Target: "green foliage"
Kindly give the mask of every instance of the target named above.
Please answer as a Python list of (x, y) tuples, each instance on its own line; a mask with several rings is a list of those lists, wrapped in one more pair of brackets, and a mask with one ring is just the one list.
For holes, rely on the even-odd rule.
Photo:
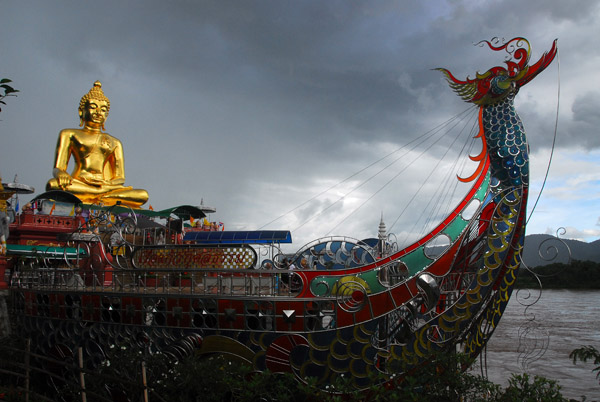
[(141, 369), (143, 361), (146, 369), (146, 376), (150, 400), (166, 400), (170, 402), (223, 401), (296, 401), (296, 395), (299, 391), (297, 381), (290, 375), (253, 372), (248, 363), (229, 355), (192, 356), (179, 360), (162, 353), (150, 353), (122, 347), (112, 349), (103, 365), (92, 375), (86, 375), (86, 388), (92, 393), (108, 395), (112, 398), (134, 397), (143, 393)]
[[(453, 353), (441, 353), (431, 362), (400, 378), (389, 380), (385, 384), (374, 386), (366, 390), (356, 390), (350, 376), (339, 375), (334, 378), (324, 392), (317, 387), (317, 379), (309, 378), (302, 384), (290, 373), (255, 372), (248, 363), (227, 355), (195, 356), (174, 362), (163, 355), (145, 355), (139, 352), (133, 356), (129, 350), (122, 353), (116, 349), (109, 357), (111, 364), (105, 364), (96, 376), (85, 376), (88, 389), (100, 392), (102, 387), (113, 389), (112, 396), (126, 394), (130, 396), (141, 395), (139, 369), (142, 359), (146, 362), (148, 382), (152, 396), (174, 402), (201, 401), (233, 401), (237, 402), (266, 401), (296, 402), (321, 401), (329, 402), (390, 401), (500, 401), (525, 400), (564, 401), (560, 395), (560, 387), (554, 382), (537, 376), (531, 383), (527, 375), (514, 376), (505, 392), (497, 385), (480, 376), (476, 376), (462, 370), (467, 361), (465, 356)], [(120, 378), (127, 381), (125, 385), (112, 384), (109, 378)], [(373, 378), (382, 384), (384, 377)], [(524, 399), (514, 397), (522, 394)]]
[[(0, 79), (0, 104), (6, 104), (3, 99), (9, 96), (16, 96), (15, 94), (20, 91), (18, 91), (11, 86), (7, 84), (13, 82), (9, 79), (3, 78), (4, 79)], [(1, 107), (0, 110), (1, 112)]]
[(393, 394), (396, 399), (383, 399), (386, 400), (417, 401), (486, 401), (493, 400), (500, 395), (500, 386), (492, 383), (481, 376), (476, 376), (462, 369), (470, 363), (465, 355), (448, 352), (443, 352), (436, 355), (436, 360), (421, 366), (402, 379), (398, 387)]
[(573, 364), (576, 364), (578, 359), (579, 361), (586, 362), (593, 359), (593, 364), (597, 366), (591, 371), (596, 372), (596, 378), (600, 381), (600, 353), (594, 346), (588, 345), (574, 350), (570, 353), (569, 357), (573, 360)]
[(539, 281), (535, 278), (534, 273), (539, 276), (545, 289), (600, 289), (600, 263), (589, 261), (583, 261), (575, 260), (570, 264), (556, 263), (538, 267), (532, 269), (533, 273), (529, 271), (530, 270), (520, 269), (519, 276), (514, 287), (521, 288), (539, 288)]
[[(26, 384), (25, 369), (27, 343), (27, 339), (12, 335), (0, 339), (0, 401), (15, 402), (27, 401), (31, 402), (50, 401), (54, 400), (47, 396), (55, 393), (47, 393), (46, 383), (38, 382), (39, 377), (39, 370), (34, 370), (30, 371), (30, 382), (32, 386), (26, 399), (25, 384)], [(36, 360), (32, 355), (29, 355), (29, 361), (33, 367)], [(14, 328), (11, 328), (11, 332), (14, 332)]]
[[(565, 401), (556, 382), (538, 376), (531, 378), (528, 374), (514, 375), (509, 381), (509, 386), (504, 390), (498, 385), (463, 370), (469, 362), (464, 355), (453, 353), (439, 353), (434, 360), (416, 369), (407, 375), (393, 378), (376, 377), (372, 378), (377, 385), (365, 390), (356, 390), (352, 377), (341, 374), (332, 379), (324, 392), (316, 378), (306, 378), (303, 383), (290, 373), (255, 372), (248, 361), (227, 354), (195, 355), (177, 359), (168, 353), (152, 353), (148, 349), (115, 346), (106, 352), (106, 360), (92, 369), (86, 362), (85, 383), (88, 400), (101, 401), (140, 400), (144, 391), (142, 367), (145, 367), (147, 389), (150, 401), (188, 402), (209, 401), (230, 402), (305, 402), (322, 401), (326, 402), (449, 401), (473, 402), (486, 401), (497, 402), (520, 401)], [(64, 401), (81, 401), (79, 374), (77, 367), (70, 360), (63, 370), (64, 382), (60, 383), (60, 394)], [(7, 350), (0, 346), (0, 361), (8, 357), (23, 362), (23, 353), (14, 357), (15, 349)], [(9, 390), (10, 383), (6, 376), (0, 376), (0, 392)], [(22, 401), (23, 388), (8, 391), (15, 401)], [(578, 359), (594, 357), (593, 350), (586, 349), (585, 355), (576, 354)], [(33, 382), (32, 387), (40, 386), (41, 382)]]
[(544, 401), (545, 402), (560, 402), (567, 401), (561, 394), (560, 390), (561, 388), (556, 381), (547, 379), (539, 376), (534, 376), (532, 380), (528, 374), (525, 373), (521, 375), (517, 374), (513, 374), (509, 380), (509, 384), (498, 401), (507, 402), (513, 401), (532, 402)]

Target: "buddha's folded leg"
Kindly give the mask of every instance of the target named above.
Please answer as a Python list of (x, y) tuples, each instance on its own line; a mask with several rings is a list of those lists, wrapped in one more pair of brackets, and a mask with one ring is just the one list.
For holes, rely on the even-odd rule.
[(54, 190), (62, 190), (70, 192), (80, 198), (83, 202), (90, 203), (102, 203), (106, 205), (113, 205), (119, 202), (123, 205), (134, 207), (138, 207), (144, 204), (148, 199), (148, 193), (144, 190), (138, 189), (134, 189), (130, 186), (125, 187), (120, 185), (93, 186), (85, 183), (77, 179), (72, 179), (72, 183), (62, 188), (58, 183), (57, 179), (54, 178), (48, 181), (46, 188), (47, 191)]
[(76, 195), (83, 194), (97, 195), (102, 194), (107, 192), (107, 188), (102, 186), (96, 186), (90, 185), (79, 180), (74, 178), (71, 181), (71, 183), (65, 186), (60, 186), (57, 179), (53, 178), (48, 181), (46, 187), (46, 191), (55, 190), (61, 190), (70, 192)]
[(113, 190), (103, 195), (98, 200), (106, 205), (113, 205), (120, 201), (120, 204), (132, 207), (139, 207), (148, 201), (148, 193), (144, 190), (138, 189), (134, 189), (131, 187), (128, 187), (117, 190)]

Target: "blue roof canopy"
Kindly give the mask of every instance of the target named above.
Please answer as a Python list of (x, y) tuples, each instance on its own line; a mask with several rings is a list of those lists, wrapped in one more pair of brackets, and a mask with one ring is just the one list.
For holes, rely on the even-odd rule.
[(259, 231), (209, 231), (187, 232), (184, 237), (183, 241), (193, 241), (199, 244), (261, 244), (284, 243), (292, 243), (290, 231), (276, 230), (261, 230)]

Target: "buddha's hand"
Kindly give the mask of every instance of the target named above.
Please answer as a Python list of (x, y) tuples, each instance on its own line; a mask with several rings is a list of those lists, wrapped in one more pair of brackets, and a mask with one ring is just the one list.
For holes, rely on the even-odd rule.
[(93, 176), (82, 176), (80, 179), (85, 183), (89, 185), (97, 187), (101, 187), (107, 185), (106, 181)]
[(125, 180), (124, 178), (117, 178), (110, 180), (110, 184), (116, 186), (122, 186), (124, 184)]
[(59, 186), (64, 189), (65, 188), (70, 185), (72, 181), (72, 177), (66, 172), (61, 170), (57, 170), (55, 173), (55, 177), (57, 181)]

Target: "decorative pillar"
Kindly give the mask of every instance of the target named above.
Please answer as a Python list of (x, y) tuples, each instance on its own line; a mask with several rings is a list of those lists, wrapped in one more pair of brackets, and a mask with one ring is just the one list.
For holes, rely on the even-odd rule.
[(379, 226), (378, 237), (379, 241), (377, 246), (378, 258), (382, 258), (386, 256), (387, 252), (387, 229), (385, 224), (383, 220), (383, 214), (382, 212)]

